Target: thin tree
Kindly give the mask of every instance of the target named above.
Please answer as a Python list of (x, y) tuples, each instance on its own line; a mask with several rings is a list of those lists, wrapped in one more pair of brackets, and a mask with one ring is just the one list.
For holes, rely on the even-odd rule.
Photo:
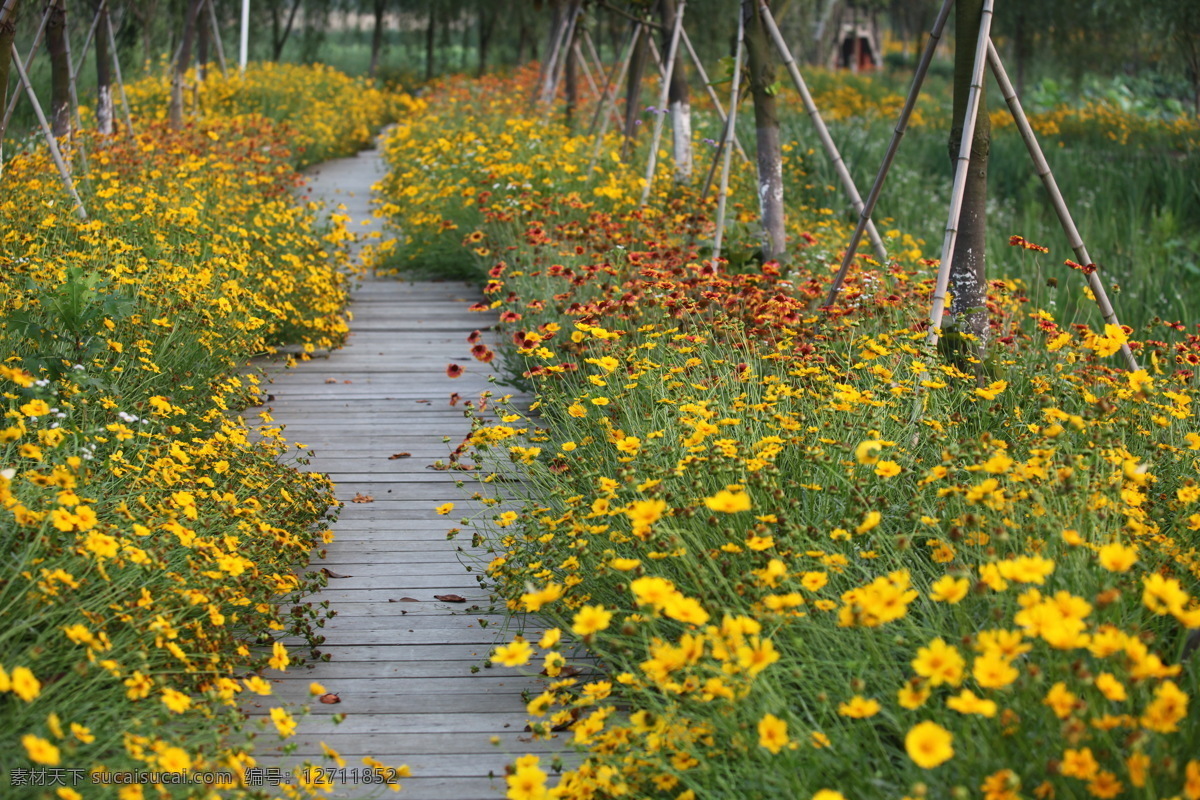
[[(0, 113), (7, 107), (8, 99), (7, 95), (12, 51), (16, 28), (20, 0), (5, 0), (0, 8)], [(0, 176), (3, 170), (3, 142), (5, 130), (4, 126), (0, 123)]]
[(111, 86), (111, 57), (108, 40), (105, 34), (109, 23), (108, 0), (93, 0), (93, 10), (97, 16), (96, 23), (97, 34), (94, 41), (97, 78), (97, 102), (96, 111), (98, 131), (104, 136), (113, 134), (114, 104)]
[(974, 350), (984, 349), (988, 335), (986, 239), (987, 174), (991, 130), (984, 87), (979, 87), (981, 112), (977, 115), (974, 130), (968, 134), (962, 127), (971, 88), (972, 74), (984, 5), (983, 0), (957, 0), (956, 7), (953, 121), (948, 144), (951, 164), (957, 160), (964, 134), (972, 137), (970, 158), (949, 279), (953, 299), (950, 308), (959, 332), (973, 334), (979, 340)]
[(283, 50), (292, 32), (296, 17), (303, 0), (294, 0), (287, 15), (286, 21), (282, 19), (281, 14), (282, 8), (280, 2), (272, 3), (270, 9), (271, 13), (272, 33), (273, 61), (279, 61), (282, 56)]
[(374, 24), (371, 45), (371, 56), (368, 74), (373, 78), (377, 71), (382, 48), (385, 16), (387, 5), (387, 0), (374, 0), (373, 7)]
[(189, 0), (185, 17), (181, 43), (172, 70), (171, 94), (169, 109), (169, 118), (171, 127), (177, 130), (183, 127), (184, 85), (186, 71), (191, 59), (192, 47), (195, 36), (196, 21), (203, 0)]
[(627, 161), (634, 145), (640, 121), (640, 99), (642, 78), (649, 59), (649, 40), (650, 32), (645, 25), (637, 29), (634, 47), (627, 75), (625, 94), (626, 102), (621, 159)]
[(758, 188), (764, 234), (763, 253), (764, 261), (779, 258), (786, 250), (786, 241), (781, 139), (776, 99), (777, 90), (776, 75), (771, 43), (764, 25), (757, 0), (743, 0), (742, 6), (750, 90), (753, 98), (756, 129)]
[(70, 65), (66, 37), (66, 9), (65, 0), (52, 0), (49, 10), (49, 16), (46, 31), (46, 39), (51, 65), (51, 85), (50, 118), (51, 126), (54, 136), (59, 138), (71, 134)]
[[(691, 180), (693, 165), (691, 115), (684, 48), (677, 48), (675, 62), (669, 86), (668, 103), (672, 128), (674, 163), (674, 177), (677, 183), (685, 183)], [(677, 7), (676, 0), (660, 0), (663, 31), (663, 51), (668, 52), (670, 32), (674, 30)]]

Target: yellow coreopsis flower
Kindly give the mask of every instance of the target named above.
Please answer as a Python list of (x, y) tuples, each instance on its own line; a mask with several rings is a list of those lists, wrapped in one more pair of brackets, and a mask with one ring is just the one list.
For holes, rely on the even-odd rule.
[(931, 769), (941, 765), (953, 757), (954, 751), (952, 746), (953, 736), (949, 731), (932, 721), (925, 721), (911, 728), (906, 735), (905, 740), (906, 751), (912, 761), (922, 768)]
[(572, 631), (578, 636), (588, 636), (608, 628), (612, 618), (613, 614), (601, 605), (583, 606), (575, 615), (572, 626)]
[(787, 730), (787, 722), (768, 713), (758, 722), (759, 745), (774, 754), (778, 754), (790, 742)]
[(704, 499), (704, 503), (710, 510), (725, 513), (735, 513), (750, 510), (751, 502), (749, 495), (744, 492), (733, 492), (726, 490), (721, 490), (715, 495)]

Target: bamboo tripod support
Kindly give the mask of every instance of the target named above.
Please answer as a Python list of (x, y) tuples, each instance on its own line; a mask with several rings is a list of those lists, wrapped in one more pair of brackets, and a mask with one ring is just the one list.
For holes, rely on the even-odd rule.
[[(758, 0), (763, 22), (786, 66), (817, 132), (819, 138), (839, 177), (844, 191), (850, 199), (852, 206), (861, 219), (864, 215), (864, 202), (834, 141), (800, 72), (797, 64), (764, 0)], [(867, 215), (866, 229), (880, 264), (885, 266), (888, 261), (887, 251), (875, 226)]]
[(215, 11), (214, 0), (206, 0), (208, 15), (213, 34), (213, 39), (218, 58), (219, 67), (223, 77), (228, 74), (226, 57), (223, 45), (219, 23)]
[(657, 153), (663, 130), (670, 87), (674, 70), (686, 4), (686, 0), (681, 0), (676, 10), (674, 24), (658, 102), (656, 109), (654, 129), (647, 161), (645, 182), (638, 206), (644, 206), (648, 200), (652, 189), (657, 162)]
[(105, 20), (110, 53), (123, 110), (125, 120), (128, 133), (131, 138), (135, 137), (135, 132), (131, 116), (131, 110), (122, 76), (114, 31), (112, 24), (111, 17), (106, 15)]
[[(629, 67), (635, 44), (644, 27), (641, 22), (632, 24), (632, 31), (623, 57), (620, 62), (618, 76), (611, 86), (611, 91), (603, 105), (609, 108), (615, 109), (616, 99), (616, 89), (624, 80)], [(597, 113), (602, 119), (600, 128), (595, 137), (593, 148), (587, 171), (587, 182), (591, 181), (608, 129), (609, 114), (598, 109)]]
[(740, 12), (735, 50), (734, 68), (729, 111), (726, 119), (721, 177), (718, 195), (718, 206), (712, 258), (711, 262), (714, 272), (717, 268), (721, 251), (728, 193), (728, 180), (730, 168), (732, 145), (735, 130), (741, 70), (744, 52), (744, 16)]
[[(1047, 191), (1068, 241), (1080, 264), (1089, 265), (1093, 263), (1046, 159), (1021, 105), (1018, 97), (992, 41), (988, 39), (987, 48), (987, 59), (1023, 140), (1034, 163), (1036, 171)], [(1109, 324), (1121, 326), (1108, 296), (1098, 271), (1093, 270), (1086, 275), (1089, 286), (1093, 293), (1104, 320)], [(1128, 344), (1124, 343), (1120, 348), (1127, 367), (1131, 371), (1136, 371), (1140, 368)]]
[[(49, 7), (44, 14), (34, 39), (34, 43), (31, 47), (28, 54), (23, 63), (23, 68), (26, 72), (30, 68), (44, 37), (50, 14)], [(17, 104), (21, 96), (20, 91), (16, 91), (9, 99), (0, 127), (0, 136), (7, 129)], [(20, 61), (19, 57), (14, 55), (14, 61)]]
[[(681, 29), (681, 40), (689, 54), (689, 58), (695, 67), (700, 78), (723, 126), (727, 124), (727, 116), (715, 91), (712, 86), (707, 73), (701, 61), (695, 51), (686, 30)], [(733, 140), (735, 148), (745, 163), (749, 163), (749, 159), (735, 133)], [(724, 140), (724, 127), (723, 127), (722, 140)]]
[(880, 168), (860, 214), (855, 231), (846, 249), (839, 269), (830, 287), (824, 306), (831, 308), (844, 281), (850, 265), (857, 253), (858, 246), (881, 193), (884, 182), (905, 132), (949, 15), (954, 0), (945, 0), (929, 32), (929, 37), (914, 75), (913, 83), (899, 117)]
[(81, 219), (86, 221), (88, 217), (87, 211), (76, 189), (68, 168), (42, 108), (37, 98), (34, 89), (14, 44), (11, 48), (13, 63), (16, 68), (20, 82), (24, 87), (34, 110), (56, 166), (66, 189), (76, 204), (75, 211)]
[[(615, 93), (619, 84), (623, 79), (632, 53), (632, 45), (626, 49), (626, 54), (615, 63), (606, 75), (605, 87), (599, 98), (587, 135), (594, 135), (600, 123), (602, 114), (611, 116), (619, 122), (620, 121), (615, 108)], [(632, 25), (631, 42), (635, 42), (638, 30), (638, 24)], [(605, 123), (607, 133), (607, 117)]]
[(949, 281), (966, 183), (967, 173), (971, 158), (972, 139), (983, 91), (983, 80), (987, 57), (987, 48), (993, 16), (993, 0), (984, 0), (981, 20), (963, 126), (962, 140), (956, 161), (950, 207), (930, 314), (928, 342), (932, 347), (937, 345), (944, 313)]

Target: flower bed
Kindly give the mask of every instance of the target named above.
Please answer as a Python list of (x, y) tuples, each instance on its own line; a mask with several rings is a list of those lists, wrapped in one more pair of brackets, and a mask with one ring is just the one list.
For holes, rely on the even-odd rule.
[[(553, 682), (528, 704), (535, 733), (566, 738), (586, 756), (549, 790), (547, 768), (535, 755), (517, 759), (508, 778), (509, 797), (814, 798), (1200, 797), (1200, 722), (1188, 706), (1200, 685), (1200, 666), (1183, 660), (1189, 628), (1199, 627), (1197, 431), (1191, 405), (1200, 338), (1179, 323), (1138, 331), (1061, 323), (1030, 304), (1020, 283), (995, 279), (989, 300), (993, 336), (986, 364), (973, 364), (962, 351), (929, 352), (922, 322), (932, 289), (932, 268), (912, 254), (884, 268), (860, 259), (836, 310), (815, 312), (847, 234), (827, 213), (794, 209), (792, 262), (712, 266), (700, 248), (711, 239), (710, 204), (671, 184), (664, 164), (649, 206), (636, 211), (637, 171), (610, 162), (611, 140), (601, 151), (605, 172), (587, 180), (588, 144), (553, 126), (539, 129), (516, 106), (530, 91), (526, 74), (503, 87), (451, 83), (434, 93), (439, 114), (410, 119), (390, 141), (389, 211), (428, 248), (462, 240), (488, 277), (484, 291), (505, 326), (507, 370), (537, 397), (529, 416), (500, 404), (499, 419), (479, 419), (470, 443), (479, 464), (511, 459), (525, 471), (523, 513), (473, 520), (493, 556), (486, 570), (513, 614), (538, 614), (551, 630), (502, 645), (492, 657), (497, 665), (543, 671)], [(1146, 369), (1121, 373), (1113, 355), (1128, 338)], [(517, 484), (485, 480), (480, 487), (503, 496)], [(504, 127), (530, 132), (498, 147)], [(419, 208), (407, 205), (404, 197), (437, 198)], [(1082, 281), (1064, 267), (1062, 283)], [(893, 231), (893, 250), (909, 246)]]

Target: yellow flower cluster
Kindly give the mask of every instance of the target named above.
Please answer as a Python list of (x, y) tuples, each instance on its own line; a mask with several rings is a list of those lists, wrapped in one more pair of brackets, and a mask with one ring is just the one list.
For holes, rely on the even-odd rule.
[[(261, 403), (264, 386), (249, 359), (291, 344), (299, 354), (340, 346), (347, 329), (342, 310), (348, 280), (344, 225), (318, 226), (315, 208), (293, 199), (300, 182), (281, 127), (242, 113), (213, 112), (180, 133), (142, 117), (136, 138), (87, 139), (87, 168), (77, 161), (76, 180), (91, 217), (84, 223), (73, 214), (46, 153), (20, 152), (6, 164), (0, 196), (0, 391), (4, 396), (0, 426), (0, 603), (5, 615), (5, 646), (0, 656), (0, 701), (6, 774), (37, 765), (102, 773), (227, 771), (233, 779), (215, 786), (96, 785), (87, 777), (88, 797), (242, 796), (243, 769), (256, 765), (251, 735), (264, 727), (246, 721), (240, 709), (247, 694), (270, 694), (270, 684), (253, 671), (298, 664), (278, 638), (315, 635), (319, 614), (289, 604), (317, 584), (294, 570), (329, 536), (320, 523), (334, 499), (327, 479), (290, 466), (294, 449), (271, 424), (252, 428), (242, 412)], [(296, 70), (272, 88), (280, 106), (305, 107), (298, 87), (331, 80), (326, 70)], [(319, 136), (341, 141), (356, 138), (364, 119), (352, 118)], [(4, 796), (50, 796), (48, 786), (12, 784)], [(281, 708), (270, 719), (280, 738), (290, 735), (296, 722)], [(342, 104), (355, 105), (354, 84), (347, 81)], [(55, 797), (72, 797), (69, 780)], [(252, 69), (248, 81), (268, 80)]]
[[(1066, 326), (1033, 308), (1017, 281), (993, 280), (988, 306), (997, 331), (986, 363), (948, 362), (927, 347), (920, 324), (932, 290), (926, 273), (903, 262), (852, 271), (846, 301), (834, 315), (814, 310), (827, 289), (840, 227), (821, 227), (826, 214), (803, 207), (791, 215), (806, 236), (787, 264), (713, 263), (698, 243), (711, 233), (710, 206), (664, 172), (645, 210), (575, 185), (589, 158), (565, 131), (517, 114), (507, 98), (528, 96), (527, 75), (504, 84), (447, 84), (428, 102), (448, 108), (475, 97), (461, 124), (448, 114), (412, 119), (389, 147), (388, 212), (407, 230), (427, 189), (444, 210), (465, 199), (475, 217), (466, 241), (488, 277), (484, 296), (512, 335), (504, 366), (536, 393), (536, 415), (491, 400), (502, 426), (480, 416), (473, 439), (482, 464), (493, 447), (521, 448), (522, 484), (482, 479), (481, 488), (525, 503), (502, 528), (483, 519), (477, 537), (495, 552), (486, 575), (513, 613), (537, 613), (553, 630), (538, 642), (520, 638), (495, 651), (495, 663), (544, 671), (550, 684), (529, 706), (533, 731), (572, 742), (585, 757), (554, 786), (529, 755), (509, 775), (509, 797), (601, 798), (884, 797), (1018, 797), (1200, 796), (1200, 728), (1191, 722), (1200, 669), (1183, 661), (1191, 629), (1200, 627), (1200, 556), (1193, 542), (1200, 527), (1200, 435), (1191, 409), (1199, 342), (1170, 324), (1145, 332)], [(496, 146), (499, 130), (531, 131), (539, 150), (575, 170), (505, 179), (531, 160), (521, 142)], [(1148, 367), (1143, 374), (1116, 371), (1110, 346), (1128, 340)], [(627, 197), (638, 192), (638, 177), (612, 172)]]

